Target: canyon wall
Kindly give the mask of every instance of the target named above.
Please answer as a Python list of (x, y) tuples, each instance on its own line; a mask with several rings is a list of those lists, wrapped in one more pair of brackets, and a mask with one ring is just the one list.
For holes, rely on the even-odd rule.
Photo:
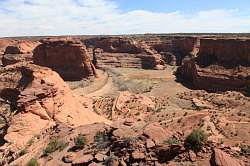
[(98, 68), (113, 67), (120, 67), (135, 68), (154, 69), (160, 68), (161, 65), (165, 65), (161, 58), (161, 56), (157, 51), (150, 47), (144, 42), (139, 41), (131, 38), (123, 37), (125, 38), (117, 37), (110, 37), (108, 38), (94, 38), (83, 41), (88, 47), (92, 47), (93, 51), (93, 60), (95, 64)]
[(204, 65), (204, 66), (212, 64), (217, 63), (226, 67), (229, 66), (235, 66), (239, 65), (248, 66), (250, 65), (250, 40), (248, 39), (201, 39), (201, 45), (199, 55), (199, 64)]
[(35, 64), (42, 66), (45, 66), (51, 68), (60, 74), (61, 77), (65, 80), (80, 80), (83, 78), (90, 76), (96, 75), (95, 70), (95, 68), (90, 59), (90, 58), (89, 54), (86, 48), (81, 42), (77, 40), (65, 39), (49, 39), (45, 40), (41, 40), (42, 44), (39, 45), (34, 51), (33, 59)]
[(178, 72), (181, 76), (183, 80), (191, 82), (195, 88), (199, 89), (203, 89), (211, 91), (218, 91), (235, 90), (244, 92), (249, 93), (250, 91), (250, 49), (250, 40), (248, 39), (201, 39), (200, 46), (200, 50), (197, 57), (186, 60), (180, 68), (179, 68)]

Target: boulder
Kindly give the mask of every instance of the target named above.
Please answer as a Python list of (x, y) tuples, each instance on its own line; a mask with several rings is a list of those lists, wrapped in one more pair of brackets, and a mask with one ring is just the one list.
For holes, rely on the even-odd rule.
[(156, 144), (160, 144), (169, 139), (172, 135), (172, 133), (163, 129), (161, 126), (154, 124), (148, 124), (150, 125), (146, 126), (143, 132), (143, 134), (149, 138), (149, 139), (153, 140)]
[(232, 157), (228, 154), (219, 149), (215, 149), (217, 148), (213, 149), (213, 154), (211, 160), (211, 165), (220, 166), (244, 166), (239, 162), (240, 161)]
[(42, 40), (40, 45), (35, 48), (33, 57), (34, 59), (34, 63), (41, 66), (45, 66), (50, 68), (54, 70), (65, 80), (80, 80), (86, 77), (96, 75), (96, 73), (95, 68), (90, 59), (90, 56), (85, 46), (81, 42), (77, 40), (63, 39), (48, 39), (46, 40)]

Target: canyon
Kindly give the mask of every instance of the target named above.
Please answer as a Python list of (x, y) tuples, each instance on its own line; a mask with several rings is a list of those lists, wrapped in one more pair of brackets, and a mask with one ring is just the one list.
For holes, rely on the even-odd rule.
[(0, 165), (27, 165), (31, 163), (39, 165), (110, 165), (114, 166), (157, 165), (177, 166), (182, 165), (227, 166), (246, 166), (250, 164), (250, 39), (248, 35), (226, 34), (147, 34), (143, 35), (95, 36), (24, 37), (20, 38), (0, 38), (0, 56), (1, 60), (0, 73)]

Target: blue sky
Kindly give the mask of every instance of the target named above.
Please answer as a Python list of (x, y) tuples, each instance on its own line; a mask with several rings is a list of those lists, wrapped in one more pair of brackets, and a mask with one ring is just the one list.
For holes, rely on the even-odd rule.
[(0, 36), (19, 36), (42, 35), (62, 35), (107, 34), (163, 33), (169, 33), (218, 32), (250, 32), (250, 0), (173, 0), (0, 0)]
[(192, 12), (204, 10), (223, 9), (238, 9), (242, 11), (250, 10), (250, 1), (248, 0), (116, 0), (120, 7), (121, 5), (122, 10), (126, 11), (133, 10), (141, 9), (142, 10), (147, 10), (155, 12), (168, 12), (179, 11)]

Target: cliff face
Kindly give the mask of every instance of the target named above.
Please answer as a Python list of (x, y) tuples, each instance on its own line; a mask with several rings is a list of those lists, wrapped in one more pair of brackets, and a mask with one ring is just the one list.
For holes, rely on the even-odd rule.
[(55, 39), (53, 40), (43, 40), (41, 45), (38, 46), (34, 51), (34, 56), (33, 54), (34, 62), (34, 63), (41, 66), (45, 66), (51, 68), (59, 73), (62, 78), (66, 80), (79, 80), (85, 77), (95, 75), (95, 68), (90, 59), (90, 58), (89, 54), (86, 48), (80, 41), (72, 40), (62, 40)]
[(204, 65), (204, 66), (212, 64), (217, 63), (226, 67), (241, 65), (245, 66), (249, 66), (250, 64), (250, 40), (238, 39), (201, 39), (201, 46), (199, 54), (199, 64)]
[(147, 45), (154, 49), (160, 54), (161, 54), (162, 59), (164, 59), (165, 63), (172, 65), (181, 65), (183, 59), (187, 56), (195, 56), (197, 53), (199, 49), (199, 38), (195, 37), (177, 37), (157, 36), (151, 36), (149, 37), (143, 37), (139, 39), (143, 41), (144, 41)]
[(161, 55), (155, 50), (149, 46), (144, 42), (139, 41), (131, 38), (110, 37), (108, 38), (98, 38), (87, 40), (84, 42), (90, 47), (94, 48), (93, 51), (93, 60), (96, 66), (100, 68), (107, 67), (118, 67), (139, 68), (143, 68), (147, 69), (160, 68), (159, 66), (163, 65), (164, 64), (161, 58)]
[(250, 90), (250, 60), (249, 62), (250, 55), (249, 51), (250, 45), (250, 40), (232, 39), (201, 39), (200, 50), (197, 58), (193, 58), (186, 60), (183, 64), (179, 69), (179, 72), (183, 78), (192, 82), (195, 88), (208, 90), (213, 91), (218, 91), (235, 90), (249, 92)]

